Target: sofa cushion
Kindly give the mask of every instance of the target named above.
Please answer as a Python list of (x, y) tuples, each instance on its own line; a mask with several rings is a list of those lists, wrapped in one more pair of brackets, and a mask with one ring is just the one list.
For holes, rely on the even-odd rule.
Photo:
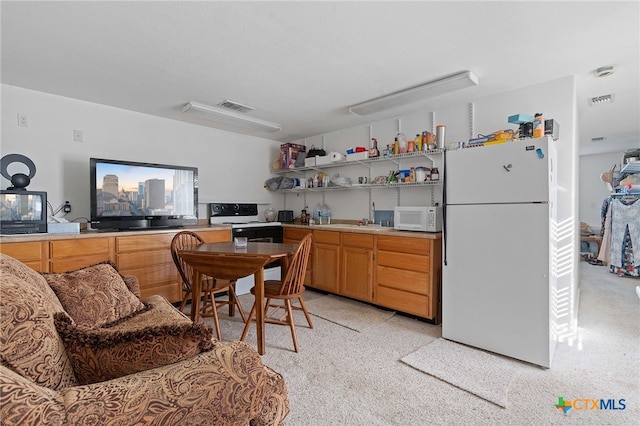
[(201, 323), (194, 323), (190, 320), (181, 316), (163, 315), (163, 307), (157, 308), (151, 304), (151, 309), (137, 316), (110, 327), (92, 328), (75, 324), (69, 316), (63, 313), (58, 313), (55, 318), (56, 326), (63, 340), (77, 379), (80, 384), (86, 384), (104, 381), (180, 361), (194, 356), (213, 347), (211, 327)]
[(12, 257), (0, 253), (0, 362), (24, 377), (41, 386), (54, 390), (59, 390), (77, 384), (70, 361), (66, 354), (65, 348), (56, 330), (53, 315), (64, 310), (54, 293), (40, 274)]
[(89, 327), (99, 327), (105, 324), (115, 322), (139, 313), (145, 309), (145, 305), (130, 291), (122, 277), (110, 263), (102, 263), (80, 269), (72, 272), (43, 274), (48, 283), (55, 292), (65, 310), (77, 325)]
[(66, 424), (66, 416), (64, 400), (60, 392), (54, 391), (37, 385), (30, 380), (18, 374), (4, 366), (0, 365), (0, 424), (5, 425), (61, 425)]

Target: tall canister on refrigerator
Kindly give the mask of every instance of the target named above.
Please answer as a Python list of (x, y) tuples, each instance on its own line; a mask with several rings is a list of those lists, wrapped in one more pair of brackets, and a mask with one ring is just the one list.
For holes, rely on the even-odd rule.
[(533, 138), (540, 138), (544, 136), (545, 130), (545, 121), (543, 117), (542, 113), (536, 113), (534, 117), (533, 126)]

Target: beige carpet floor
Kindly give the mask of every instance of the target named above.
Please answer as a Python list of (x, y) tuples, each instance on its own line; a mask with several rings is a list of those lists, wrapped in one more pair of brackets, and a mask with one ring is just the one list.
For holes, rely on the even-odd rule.
[(519, 362), (510, 358), (490, 353), (486, 351), (453, 342), (441, 338), (404, 357), (401, 361), (427, 374), (431, 375), (504, 408), (508, 403), (507, 391), (516, 374)]
[[(266, 325), (266, 354), (262, 357), (265, 363), (284, 375), (290, 392), (291, 412), (287, 420), (288, 426), (332, 425), (637, 425), (640, 417), (640, 300), (634, 291), (640, 281), (632, 278), (621, 278), (607, 272), (606, 268), (580, 262), (581, 282), (578, 330), (577, 338), (559, 344), (550, 370), (521, 363), (508, 389), (508, 405), (503, 408), (403, 363), (401, 359), (441, 337), (441, 327), (433, 325), (398, 314), (362, 332), (358, 332), (318, 317), (313, 317), (315, 329), (308, 329), (303, 315), (296, 316), (300, 353), (294, 352), (288, 327)], [(559, 396), (566, 400), (583, 399), (626, 399), (626, 410), (571, 410), (565, 415), (555, 407)], [(221, 313), (222, 331), (225, 340), (239, 339), (243, 325), (238, 316), (232, 319)], [(304, 298), (308, 302), (327, 295), (307, 291)], [(242, 295), (241, 300), (247, 312), (252, 303), (251, 295)], [(246, 341), (255, 346), (255, 329), (253, 325)]]
[(358, 332), (363, 332), (372, 327), (378, 327), (381, 323), (386, 321), (395, 315), (394, 311), (379, 309), (367, 304), (362, 303), (349, 299), (333, 295), (327, 295), (322, 297), (317, 297), (305, 302), (308, 312), (312, 315), (334, 323)]

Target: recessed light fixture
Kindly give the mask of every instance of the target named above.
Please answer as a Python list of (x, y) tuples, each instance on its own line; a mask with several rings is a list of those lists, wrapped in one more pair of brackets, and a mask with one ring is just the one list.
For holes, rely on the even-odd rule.
[(614, 100), (613, 94), (606, 94), (608, 95), (603, 95), (590, 98), (589, 99), (589, 104), (592, 106), (601, 105), (609, 103), (612, 103)]
[(348, 110), (355, 115), (366, 115), (388, 110), (413, 103), (458, 90), (478, 85), (478, 77), (472, 72), (467, 71), (429, 82), (425, 84), (360, 103), (349, 107)]
[[(194, 102), (190, 102), (183, 106), (183, 112), (195, 115), (212, 121), (237, 127), (261, 131), (272, 132), (276, 132), (281, 130), (281, 125), (263, 120), (262, 120), (239, 113), (235, 110), (228, 107), (223, 108)], [(253, 109), (253, 108), (238, 104), (246, 108)]]
[(594, 76), (597, 78), (605, 77), (610, 75), (614, 73), (615, 71), (613, 66), (605, 66), (599, 68), (594, 72)]

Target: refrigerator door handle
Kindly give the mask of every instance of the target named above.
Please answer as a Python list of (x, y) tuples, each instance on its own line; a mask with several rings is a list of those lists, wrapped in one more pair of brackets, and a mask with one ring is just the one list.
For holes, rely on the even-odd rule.
[(446, 197), (447, 189), (447, 168), (446, 149), (443, 152), (443, 190), (443, 210), (442, 221), (443, 255), (443, 265), (446, 266), (447, 264), (447, 201)]

